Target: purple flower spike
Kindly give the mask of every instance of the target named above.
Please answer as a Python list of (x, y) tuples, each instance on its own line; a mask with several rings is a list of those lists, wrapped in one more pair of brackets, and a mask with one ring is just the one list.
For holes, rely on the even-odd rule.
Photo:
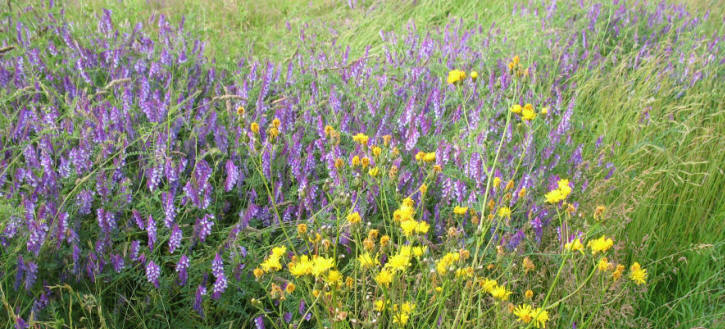
[(161, 271), (160, 267), (153, 261), (151, 260), (147, 263), (146, 268), (146, 275), (148, 282), (152, 283), (158, 290), (159, 287), (159, 278), (161, 273)]

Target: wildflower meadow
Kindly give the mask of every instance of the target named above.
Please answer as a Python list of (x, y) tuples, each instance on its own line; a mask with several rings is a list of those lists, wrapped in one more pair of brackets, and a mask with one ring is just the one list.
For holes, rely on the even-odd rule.
[(0, 22), (0, 328), (725, 328), (725, 2), (720, 0), (660, 1), (629, 0), (433, 1), (316, 0), (310, 1), (7, 0)]

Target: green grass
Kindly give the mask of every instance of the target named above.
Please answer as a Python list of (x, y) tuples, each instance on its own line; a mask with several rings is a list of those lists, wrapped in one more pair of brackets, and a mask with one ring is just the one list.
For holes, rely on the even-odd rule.
[[(578, 83), (576, 112), (587, 113), (581, 122), (586, 129), (577, 138), (579, 142), (591, 143), (600, 135), (606, 135), (605, 143), (613, 146), (611, 160), (619, 168), (613, 179), (597, 187), (597, 200), (609, 207), (607, 225), (619, 226), (618, 247), (630, 251), (629, 260), (640, 260), (650, 273), (650, 284), (636, 304), (637, 315), (652, 327), (661, 328), (725, 327), (725, 168), (725, 83), (712, 78), (706, 79), (680, 96), (675, 93), (672, 82), (653, 78), (658, 72), (657, 60), (652, 60), (637, 71), (622, 67), (601, 74), (595, 71), (583, 72), (573, 78)], [(349, 8), (346, 1), (287, 1), (281, 0), (259, 1), (132, 0), (121, 3), (115, 0), (73, 0), (68, 6), (72, 19), (95, 27), (95, 19), (102, 7), (112, 9), (116, 23), (146, 22), (150, 14), (163, 13), (178, 23), (185, 16), (188, 33), (207, 42), (207, 55), (221, 65), (232, 65), (243, 56), (283, 60), (294, 54), (303, 25), (305, 35), (351, 48), (351, 57), (359, 57), (369, 45), (373, 54), (381, 52), (380, 30), (404, 33), (410, 22), (415, 23), (419, 33), (440, 28), (453, 19), (463, 19), (467, 26), (480, 25), (487, 27), (496, 22), (522, 49), (504, 51), (523, 54), (526, 45), (537, 41), (526, 22), (517, 22), (511, 15), (512, 2), (506, 1), (360, 1), (357, 8)], [(725, 0), (692, 0), (687, 2), (690, 9), (700, 12), (711, 8), (710, 20), (702, 27), (706, 31), (723, 33), (722, 17), (725, 10)], [(649, 120), (641, 121), (644, 108), (649, 108)]]

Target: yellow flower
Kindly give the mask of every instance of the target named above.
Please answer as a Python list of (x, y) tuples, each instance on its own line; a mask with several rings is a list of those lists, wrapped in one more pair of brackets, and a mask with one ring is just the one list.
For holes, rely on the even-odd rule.
[(240, 106), (237, 109), (237, 113), (240, 117), (241, 116), (245, 114), (245, 111), (244, 107)]
[(400, 225), (403, 231), (403, 234), (407, 237), (408, 237), (412, 236), (417, 226), (417, 222), (415, 220), (409, 219), (408, 220), (402, 221)]
[(534, 321), (534, 326), (537, 328), (546, 328), (546, 323), (549, 319), (549, 317), (548, 312), (540, 307), (533, 311), (534, 317), (535, 323)]
[(372, 152), (375, 157), (379, 157), (382, 151), (381, 147), (375, 146), (372, 148)]
[(416, 161), (422, 161), (425, 155), (425, 152), (420, 151), (416, 153), (415, 158)]
[(476, 80), (478, 77), (478, 73), (476, 71), (472, 71), (470, 75), (473, 80)]
[(423, 161), (426, 162), (432, 162), (436, 160), (436, 153), (434, 152), (428, 152), (430, 153), (425, 153), (425, 155), (423, 157)]
[(565, 244), (565, 249), (571, 251), (578, 251), (582, 253), (583, 253), (583, 251), (584, 247), (579, 238), (576, 238), (576, 239), (572, 241)]
[(427, 246), (422, 246), (424, 247), (418, 246), (414, 247), (413, 247), (412, 251), (414, 256), (417, 257), (419, 257), (423, 255), (427, 250)]
[(258, 279), (259, 278), (264, 274), (264, 270), (263, 270), (260, 268), (255, 268), (253, 271), (254, 276)]
[(279, 257), (271, 257), (273, 256), (269, 257), (259, 265), (264, 272), (271, 272), (280, 270), (282, 266), (281, 265)]
[(518, 195), (518, 196), (520, 199), (525, 197), (526, 195), (527, 189), (524, 187), (523, 187), (519, 190)]
[(453, 212), (457, 215), (465, 215), (468, 210), (468, 207), (456, 206), (455, 205)]
[(499, 177), (494, 177), (493, 182), (493, 184), (494, 188), (498, 188), (500, 186), (501, 182), (501, 178)]
[(566, 198), (562, 195), (562, 193), (557, 189), (550, 191), (545, 194), (546, 202), (551, 204), (555, 204), (560, 202)]
[(542, 115), (546, 115), (548, 113), (548, 109), (547, 107), (543, 107), (540, 111), (540, 112)]
[(383, 135), (383, 142), (385, 146), (389, 146), (390, 142), (392, 138), (392, 136), (390, 135)]
[(603, 215), (606, 209), (606, 207), (602, 205), (600, 205), (596, 207), (593, 215), (594, 219), (599, 220), (603, 218)]
[(339, 271), (335, 270), (330, 270), (327, 277), (327, 282), (332, 286), (339, 286), (342, 282), (342, 275)]
[(368, 167), (370, 163), (370, 159), (367, 157), (363, 157), (361, 160), (361, 164), (363, 168), (364, 169)]
[(326, 257), (314, 256), (312, 263), (312, 269), (311, 271), (313, 275), (318, 276), (322, 274), (328, 270), (334, 267), (334, 259), (330, 257)]
[(303, 223), (297, 225), (297, 233), (301, 235), (306, 233), (308, 229), (307, 225)]
[(383, 235), (380, 240), (380, 245), (383, 247), (387, 245), (390, 239), (391, 238), (387, 235)]
[(427, 184), (423, 183), (419, 188), (419, 190), (421, 194), (425, 194), (426, 193), (428, 188)]
[(272, 253), (272, 257), (274, 257), (278, 258), (282, 256), (283, 256), (286, 251), (287, 250), (285, 246), (281, 246), (273, 248)]
[(388, 269), (383, 269), (374, 278), (377, 283), (382, 286), (389, 286), (389, 285), (392, 281), (393, 277), (392, 273), (387, 270)]
[(410, 254), (406, 254), (402, 252), (392, 256), (388, 261), (385, 266), (391, 268), (395, 271), (399, 271), (404, 272), (410, 264)]
[(375, 177), (377, 176), (379, 172), (379, 168), (376, 166), (368, 171), (368, 173), (371, 177)]
[(608, 270), (609, 269), (611, 265), (606, 257), (602, 257), (599, 261), (597, 265), (597, 267), (600, 272), (604, 272)]
[(516, 320), (522, 322), (526, 324), (530, 323), (533, 319), (534, 314), (532, 313), (533, 309), (530, 305), (526, 304), (522, 304), (514, 309), (513, 314), (519, 318)]
[(324, 128), (324, 130), (325, 136), (329, 136), (328, 137), (334, 133), (335, 131), (335, 130), (332, 126), (328, 125), (327, 124)]
[(368, 252), (366, 252), (358, 256), (358, 260), (363, 268), (372, 267), (379, 264), (379, 261), (371, 256)]
[(346, 218), (349, 223), (354, 225), (355, 224), (359, 223), (361, 221), (361, 217), (359, 213), (357, 212), (353, 212), (348, 215), (347, 216)]
[(359, 166), (360, 164), (360, 160), (359, 156), (355, 155), (352, 159), (351, 162), (351, 166), (354, 167)]
[(483, 290), (489, 293), (491, 293), (492, 290), (498, 286), (497, 280), (485, 279), (481, 282), (481, 286)]
[(531, 299), (532, 298), (534, 293), (533, 292), (533, 291), (529, 289), (525, 291), (525, 296), (527, 299)]
[(290, 272), (293, 276), (298, 277), (305, 275), (311, 274), (312, 272), (313, 264), (307, 255), (303, 255), (296, 261), (288, 264), (288, 268)]
[(375, 311), (379, 312), (383, 311), (388, 303), (387, 303), (383, 300), (377, 300), (373, 303)]
[(365, 146), (368, 144), (369, 138), (368, 136), (362, 133), (359, 133), (355, 135), (354, 134), (353, 139), (354, 141), (364, 146)]
[(253, 133), (258, 134), (259, 132), (259, 124), (256, 122), (252, 122), (250, 125), (250, 129)]
[(530, 105), (532, 104), (526, 104), (521, 113), (521, 116), (522, 120), (527, 121), (533, 120), (536, 116), (536, 112), (534, 110), (533, 106)]
[(511, 217), (511, 209), (508, 207), (503, 207), (498, 210), (498, 216), (503, 218), (507, 218), (510, 219)]
[(508, 300), (508, 298), (512, 291), (508, 291), (504, 286), (495, 286), (490, 292), (491, 295), (495, 298), (503, 301)]
[(638, 285), (645, 284), (646, 282), (647, 277), (647, 273), (646, 269), (641, 268), (641, 266), (638, 262), (634, 262), (631, 266), (630, 268), (630, 272), (629, 276), (631, 280), (635, 282)]
[(336, 169), (341, 169), (344, 165), (344, 161), (343, 159), (338, 157), (335, 161), (334, 165)]
[(561, 179), (557, 182), (558, 188), (564, 196), (565, 197), (566, 197), (570, 194), (572, 190), (568, 179)]
[(612, 277), (613, 281), (616, 281), (620, 279), (624, 271), (625, 267), (625, 266), (621, 264), (618, 264), (616, 267), (615, 271), (612, 273)]
[(530, 271), (531, 271), (535, 270), (536, 266), (535, 265), (530, 259), (529, 257), (525, 257), (523, 260), (523, 264), (522, 264), (526, 274), (527, 273)]
[(430, 226), (427, 222), (423, 221), (419, 221), (416, 226), (415, 231), (420, 234), (426, 234), (428, 231)]
[(460, 81), (466, 77), (466, 73), (464, 71), (455, 69), (455, 70), (450, 71), (448, 75), (447, 82), (449, 84), (454, 84)]
[(402, 325), (406, 325), (409, 319), (409, 314), (405, 313), (398, 313), (393, 316), (393, 323), (396, 323)]
[(412, 303), (406, 302), (401, 305), (401, 312), (408, 313), (410, 313), (415, 310), (416, 305)]
[(510, 112), (517, 114), (523, 113), (522, 112), (522, 106), (518, 104), (511, 105)]
[(288, 294), (292, 294), (295, 291), (296, 287), (294, 283), (290, 282), (286, 284), (285, 290)]
[(281, 124), (281, 121), (277, 118), (275, 117), (272, 122), (272, 126), (275, 128), (279, 128)]
[(444, 275), (449, 269), (452, 265), (460, 259), (460, 254), (457, 252), (449, 252), (440, 259), (436, 265), (436, 269), (438, 274), (440, 275)]
[(514, 182), (513, 180), (509, 180), (506, 185), (505, 187), (505, 191), (508, 191), (514, 187)]
[(592, 240), (588, 242), (588, 247), (592, 250), (592, 254), (594, 255), (599, 252), (605, 252), (610, 249), (613, 245), (613, 241), (611, 238), (607, 238), (603, 235), (598, 239)]

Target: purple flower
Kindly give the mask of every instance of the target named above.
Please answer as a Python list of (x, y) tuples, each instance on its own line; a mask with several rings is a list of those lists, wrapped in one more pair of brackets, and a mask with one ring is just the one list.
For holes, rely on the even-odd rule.
[(149, 249), (153, 251), (154, 245), (157, 240), (157, 232), (156, 223), (152, 216), (153, 215), (149, 215), (146, 225), (146, 229), (148, 237), (148, 241)]
[(264, 320), (263, 316), (259, 315), (261, 316), (256, 317), (253, 321), (256, 329), (265, 329)]
[(213, 291), (212, 298), (216, 299), (220, 298), (221, 294), (224, 292), (227, 287), (227, 280), (225, 276), (223, 265), (223, 261), (220, 254), (217, 253), (212, 263), (212, 273), (215, 278), (215, 282), (213, 286)]
[(184, 286), (188, 278), (187, 269), (189, 268), (190, 262), (189, 258), (185, 255), (182, 255), (177, 264), (175, 268), (175, 270), (178, 274), (179, 281), (179, 285)]
[(200, 316), (204, 317), (203, 307), (202, 302), (203, 304), (203, 298), (207, 293), (207, 289), (204, 282), (198, 286), (195, 296), (194, 308)]
[(124, 267), (125, 266), (124, 262), (124, 258), (119, 254), (112, 254), (111, 257), (111, 262), (114, 269), (119, 274)]
[(239, 173), (239, 169), (235, 166), (233, 160), (227, 160), (225, 167), (227, 175), (225, 182), (225, 191), (228, 192), (232, 190), (237, 183), (240, 177)]
[(182, 236), (182, 232), (177, 224), (174, 224), (169, 240), (168, 244), (170, 253), (174, 253), (174, 252), (181, 244)]
[(207, 237), (211, 234), (212, 227), (215, 223), (211, 220), (214, 220), (214, 215), (205, 214), (201, 219), (197, 219), (196, 226), (196, 230), (199, 238), (203, 243)]
[(174, 205), (174, 196), (173, 192), (169, 191), (170, 192), (163, 192), (161, 195), (165, 218), (164, 223), (167, 228), (171, 227), (171, 225), (174, 221), (176, 214), (176, 209)]
[(147, 263), (146, 268), (146, 275), (148, 282), (152, 283), (158, 290), (159, 287), (159, 278), (161, 273), (161, 269), (160, 268), (154, 261), (151, 260)]

